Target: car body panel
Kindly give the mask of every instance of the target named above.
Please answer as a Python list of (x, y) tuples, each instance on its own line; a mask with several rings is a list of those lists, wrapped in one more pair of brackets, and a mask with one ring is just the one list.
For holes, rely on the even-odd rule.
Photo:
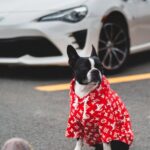
[[(63, 1), (59, 0), (54, 1), (50, 0), (31, 1), (19, 0), (15, 0), (11, 2), (7, 0), (2, 0), (0, 3), (0, 39), (6, 39), (20, 37), (35, 37), (39, 36), (47, 39), (53, 43), (60, 51), (62, 54), (62, 56), (49, 56), (40, 58), (32, 56), (27, 54), (18, 58), (0, 58), (0, 64), (12, 64), (35, 65), (67, 65), (68, 57), (67, 59), (66, 48), (68, 44), (72, 44), (76, 48), (78, 47), (78, 43), (74, 43), (74, 38), (69, 36), (74, 32), (86, 29), (87, 33), (85, 45), (83, 49), (78, 50), (80, 56), (89, 56), (91, 51), (91, 47), (92, 43), (98, 49), (98, 44), (100, 32), (102, 27), (102, 19), (110, 14), (115, 11), (120, 12), (126, 19), (128, 25), (131, 44), (130, 53), (134, 53), (146, 50), (150, 47), (150, 41), (149, 43), (150, 35), (150, 0), (145, 1), (139, 0), (131, 0), (127, 1), (115, 0), (67, 0)], [(86, 17), (81, 21), (77, 23), (71, 23), (60, 21), (56, 21), (38, 22), (37, 19), (43, 16), (59, 11), (66, 9), (72, 8), (83, 5), (88, 6), (88, 13)]]
[(29, 0), (1, 0), (0, 3), (0, 12), (12, 13), (15, 12), (27, 12), (40, 11), (44, 11), (48, 10), (57, 11), (63, 9), (69, 8), (70, 7), (74, 7), (80, 5), (85, 2), (87, 1), (85, 0), (55, 0), (56, 1), (52, 0), (31, 0), (33, 1)]

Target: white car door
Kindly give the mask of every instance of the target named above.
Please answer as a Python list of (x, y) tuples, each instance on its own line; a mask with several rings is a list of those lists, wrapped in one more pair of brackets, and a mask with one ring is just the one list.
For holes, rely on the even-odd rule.
[(137, 51), (143, 49), (144, 49), (144, 47), (148, 46), (148, 43), (150, 43), (150, 0), (126, 0), (124, 4), (126, 13), (130, 16), (129, 25), (130, 29), (131, 47), (133, 53), (133, 51)]
[(137, 11), (135, 13), (135, 22), (137, 25), (137, 29), (136, 31), (138, 38), (135, 37), (134, 43), (137, 45), (142, 45), (150, 42), (150, 0), (134, 0), (137, 1), (136, 8), (137, 6)]

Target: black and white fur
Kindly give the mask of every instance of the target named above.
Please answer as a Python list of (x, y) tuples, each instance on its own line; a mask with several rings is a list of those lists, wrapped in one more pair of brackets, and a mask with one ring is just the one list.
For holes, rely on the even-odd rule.
[[(95, 48), (92, 45), (92, 52), (90, 57), (80, 57), (77, 53), (75, 49), (70, 45), (67, 48), (67, 52), (69, 59), (69, 64), (72, 68), (74, 73), (75, 81), (75, 93), (81, 98), (83, 97), (89, 93), (93, 90), (101, 83), (103, 71), (101, 62), (100, 61), (98, 56), (97, 56)], [(129, 148), (130, 147), (126, 144), (118, 141), (113, 141), (110, 143), (104, 143), (95, 145), (95, 150), (128, 150)], [(76, 146), (74, 150), (81, 150), (83, 145), (83, 139), (77, 139), (77, 141)]]

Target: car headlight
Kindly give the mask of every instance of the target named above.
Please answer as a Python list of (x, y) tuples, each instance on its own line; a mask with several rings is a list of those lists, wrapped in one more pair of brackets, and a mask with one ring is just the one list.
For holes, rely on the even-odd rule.
[(38, 19), (38, 21), (63, 21), (67, 22), (74, 23), (81, 21), (87, 14), (88, 10), (86, 6), (82, 6), (74, 8), (61, 11), (51, 14), (44, 16)]

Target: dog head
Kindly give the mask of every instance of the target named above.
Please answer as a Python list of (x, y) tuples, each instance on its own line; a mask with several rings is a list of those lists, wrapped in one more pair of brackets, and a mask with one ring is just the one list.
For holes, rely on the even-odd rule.
[(92, 45), (92, 49), (91, 56), (89, 57), (80, 57), (77, 53), (75, 49), (70, 45), (69, 44), (67, 48), (67, 52), (69, 59), (69, 64), (72, 68), (74, 72), (75, 80), (79, 82), (78, 83), (85, 85), (92, 84), (97, 84), (101, 82), (102, 78), (102, 65), (98, 56), (97, 56), (95, 48)]

